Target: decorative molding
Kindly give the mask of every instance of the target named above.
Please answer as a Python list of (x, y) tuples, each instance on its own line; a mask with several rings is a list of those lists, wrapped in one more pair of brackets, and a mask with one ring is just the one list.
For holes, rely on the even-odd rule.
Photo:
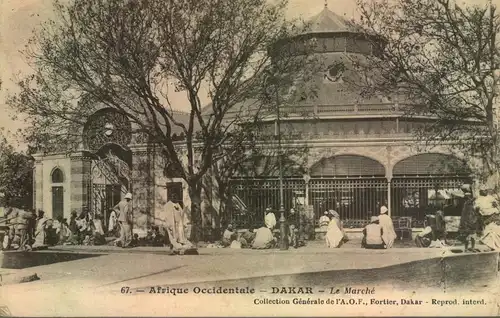
[(137, 132), (133, 134), (132, 137), (131, 145), (145, 145), (149, 144), (149, 136), (147, 133), (141, 132)]
[(83, 137), (85, 146), (95, 151), (99, 149), (103, 146), (109, 143), (113, 143), (125, 147), (132, 141), (132, 128), (131, 123), (126, 115), (112, 108), (105, 108), (97, 111), (90, 115), (85, 126)]

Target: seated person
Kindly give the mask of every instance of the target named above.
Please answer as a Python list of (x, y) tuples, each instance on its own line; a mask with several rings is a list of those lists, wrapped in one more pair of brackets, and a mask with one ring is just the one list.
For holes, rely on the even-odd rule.
[(376, 216), (372, 216), (371, 219), (370, 224), (366, 226), (363, 230), (363, 234), (364, 236), (362, 240), (362, 247), (368, 249), (384, 249), (384, 242), (382, 238), (383, 230), (379, 223), (379, 218)]
[(92, 235), (92, 245), (102, 245), (106, 244), (106, 241), (102, 224), (102, 217), (100, 214), (96, 214), (95, 219), (90, 222), (89, 222)]
[(168, 236), (169, 235), (165, 236), (161, 234), (158, 226), (153, 226), (152, 229), (151, 235), (150, 237), (148, 233), (148, 238), (151, 245), (151, 246), (158, 247), (162, 247), (168, 245), (170, 245), (170, 240), (169, 242)]
[(136, 232), (133, 236), (133, 237), (130, 244), (131, 247), (135, 247), (139, 246), (139, 238), (137, 233)]
[(443, 242), (445, 242), (446, 238), (446, 224), (444, 220), (444, 212), (441, 210), (437, 210), (435, 218), (436, 218), (435, 227), (436, 228), (432, 228), (434, 235), (434, 240), (439, 240)]
[(429, 226), (427, 226), (422, 232), (417, 235), (415, 239), (415, 243), (417, 247), (429, 247), (431, 244), (433, 236), (433, 232), (431, 227)]
[(233, 231), (233, 227), (232, 224), (228, 224), (227, 228), (226, 229), (223, 234), (222, 240), (222, 244), (225, 248), (226, 247), (230, 246), (232, 242), (235, 238), (235, 234), (237, 234)]
[(253, 227), (250, 227), (249, 229), (242, 234), (239, 240), (242, 248), (249, 248), (251, 247), (256, 235), (255, 231), (254, 231)]
[(255, 238), (252, 244), (252, 248), (255, 249), (268, 249), (273, 248), (277, 245), (276, 244), (277, 241), (270, 229), (266, 226), (262, 226), (261, 228), (257, 229), (257, 230), (255, 234)]
[(340, 216), (335, 210), (333, 216), (328, 226), (328, 229), (325, 238), (327, 247), (332, 248), (339, 248), (346, 240), (346, 236), (343, 230), (342, 222), (340, 220)]

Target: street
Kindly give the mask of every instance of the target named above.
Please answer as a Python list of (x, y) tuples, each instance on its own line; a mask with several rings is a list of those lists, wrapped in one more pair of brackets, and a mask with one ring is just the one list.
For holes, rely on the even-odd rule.
[[(162, 249), (137, 248), (125, 252), (109, 247), (107, 251), (97, 251), (93, 247), (52, 250), (30, 253), (42, 259), (54, 258), (57, 253), (59, 262), (20, 269), (1, 269), (3, 285), (0, 289), (2, 304), (7, 306), (13, 315), (33, 316), (72, 315), (236, 315), (264, 314), (268, 305), (257, 306), (251, 301), (270, 297), (282, 299), (299, 296), (305, 298), (327, 297), (333, 287), (376, 288), (376, 299), (393, 298), (421, 298), (430, 293), (448, 297), (465, 294), (482, 295), (486, 305), (470, 307), (476, 309), (475, 314), (490, 314), (496, 294), (490, 293), (499, 281), (489, 279), (473, 280), (477, 283), (460, 282), (454, 287), (450, 283), (445, 294), (434, 269), (441, 265), (440, 260), (447, 253), (440, 249), (419, 249), (413, 248), (372, 251), (358, 248), (340, 249), (326, 249), (312, 246), (307, 248), (286, 251), (270, 250), (265, 251), (220, 249), (199, 249), (200, 255), (184, 256), (174, 256)], [(217, 287), (228, 288), (255, 288), (255, 295), (210, 295), (193, 293), (195, 286), (201, 290)], [(284, 295), (276, 292), (275, 286), (309, 286), (314, 288), (314, 295)], [(310, 306), (279, 306), (279, 313), (283, 315), (305, 315)], [(35, 274), (39, 276), (40, 280), (16, 285), (13, 278)], [(401, 306), (382, 306), (381, 314), (399, 314), (405, 307)], [(188, 290), (188, 294), (151, 293), (151, 287), (156, 291), (158, 287), (179, 291)], [(313, 308), (315, 314), (332, 314), (330, 307), (318, 306)], [(417, 306), (412, 314), (433, 313), (428, 306)], [(350, 314), (363, 313), (356, 305), (343, 308)], [(4, 260), (19, 252), (7, 252), (1, 255)], [(449, 308), (463, 314), (457, 306)]]

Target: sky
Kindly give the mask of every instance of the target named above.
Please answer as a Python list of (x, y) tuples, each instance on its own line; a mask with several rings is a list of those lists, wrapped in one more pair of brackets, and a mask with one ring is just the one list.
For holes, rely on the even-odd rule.
[[(16, 92), (15, 79), (31, 73), (30, 68), (19, 51), (23, 49), (33, 33), (42, 21), (53, 18), (52, 0), (0, 0), (0, 77), (2, 81), (2, 86), (0, 92), (0, 128), (4, 128), (12, 143), (22, 148), (23, 144), (17, 143), (8, 132), (13, 132), (23, 127), (23, 123), (19, 121), (13, 121), (10, 117), (11, 111), (5, 103), (7, 96)], [(289, 16), (307, 18), (319, 13), (324, 8), (325, 0), (289, 0)], [(338, 14), (350, 18), (356, 15), (356, 0), (327, 0), (328, 8)], [(170, 97), (176, 109), (187, 109), (184, 93), (178, 93)], [(484, 2), (486, 0), (467, 0), (461, 2), (470, 3)], [(500, 4), (500, 0), (492, 0), (496, 4)]]

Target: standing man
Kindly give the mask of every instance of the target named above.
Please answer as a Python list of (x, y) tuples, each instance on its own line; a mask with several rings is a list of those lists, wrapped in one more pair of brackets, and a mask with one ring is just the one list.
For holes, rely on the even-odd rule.
[(289, 244), (295, 248), (298, 248), (299, 242), (299, 234), (300, 220), (300, 216), (296, 213), (294, 208), (291, 208), (287, 219), (289, 230), (288, 236), (289, 240)]
[(389, 249), (390, 247), (391, 249), (397, 236), (395, 232), (393, 222), (391, 218), (387, 215), (388, 211), (387, 207), (383, 205), (380, 209), (380, 214), (378, 218), (379, 223), (378, 223), (382, 228), (383, 231), (382, 238), (385, 244), (385, 248)]
[(270, 229), (271, 231), (273, 230), (277, 223), (275, 215), (271, 208), (272, 207), (268, 207), (265, 212), (265, 219), (264, 219), (266, 227)]
[(126, 248), (130, 247), (130, 244), (132, 240), (132, 227), (133, 221), (132, 202), (131, 204), (132, 197), (132, 193), (126, 193), (124, 200), (120, 201), (113, 209), (117, 214), (117, 220), (120, 225), (120, 240), (122, 244), (122, 248)]
[(184, 250), (193, 249), (194, 245), (187, 239), (185, 232), (184, 221), (185, 219), (184, 210), (180, 204), (178, 196), (176, 194), (172, 194), (171, 199), (166, 203), (163, 211), (161, 211), (157, 217), (158, 222), (161, 227), (165, 231), (167, 236), (174, 251), (180, 251)]

